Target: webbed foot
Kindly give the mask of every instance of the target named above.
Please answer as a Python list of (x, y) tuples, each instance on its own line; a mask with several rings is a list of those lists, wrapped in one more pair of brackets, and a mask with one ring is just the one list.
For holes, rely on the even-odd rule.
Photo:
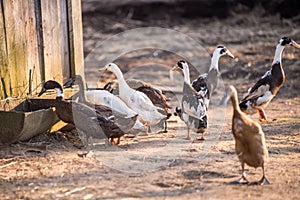
[(240, 179), (230, 182), (230, 184), (248, 184), (249, 182), (243, 175)]

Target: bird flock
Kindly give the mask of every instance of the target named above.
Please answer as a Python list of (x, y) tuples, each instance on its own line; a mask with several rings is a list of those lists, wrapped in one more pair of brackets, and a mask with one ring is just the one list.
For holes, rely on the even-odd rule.
[[(165, 96), (161, 90), (149, 84), (142, 81), (132, 80), (125, 80), (122, 72), (118, 66), (114, 63), (109, 63), (104, 68), (104, 70), (113, 72), (117, 78), (117, 84), (114, 82), (107, 83), (103, 90), (86, 90), (84, 86), (84, 81), (82, 77), (78, 75), (74, 76), (64, 84), (64, 88), (72, 87), (74, 85), (78, 85), (79, 91), (77, 95), (71, 100), (64, 99), (63, 87), (58, 82), (51, 80), (44, 83), (41, 91), (38, 96), (40, 96), (48, 90), (55, 89), (57, 92), (55, 106), (57, 115), (63, 122), (74, 124), (82, 140), (83, 144), (87, 146), (93, 143), (93, 139), (106, 139), (106, 144), (118, 145), (122, 136), (126, 134), (141, 134), (148, 135), (152, 127), (160, 124), (166, 133), (167, 131), (167, 120), (171, 115), (171, 108), (168, 103), (169, 99)], [(224, 104), (230, 99), (233, 107), (232, 126), (232, 131), (235, 141), (235, 150), (242, 167), (242, 177), (233, 183), (249, 183), (244, 172), (245, 163), (253, 168), (261, 167), (263, 171), (263, 176), (256, 184), (269, 184), (268, 180), (265, 176), (265, 165), (267, 160), (268, 154), (264, 133), (259, 123), (250, 118), (248, 115), (258, 113), (260, 122), (268, 122), (266, 116), (265, 109), (270, 102), (276, 95), (285, 80), (285, 75), (282, 67), (281, 56), (284, 48), (289, 45), (294, 47), (300, 49), (300, 45), (293, 40), (287, 37), (282, 37), (277, 44), (274, 59), (270, 69), (248, 90), (248, 94), (239, 102), (237, 92), (234, 86), (227, 87), (221, 103)], [(220, 75), (218, 63), (220, 58), (224, 55), (234, 59), (234, 55), (224, 46), (217, 46), (213, 53), (209, 70), (207, 73), (201, 74), (196, 79), (191, 82), (190, 78), (188, 62), (183, 60), (178, 61), (171, 70), (182, 70), (184, 77), (182, 92), (183, 95), (180, 103), (175, 109), (174, 115), (178, 116), (186, 125), (187, 129), (187, 139), (191, 140), (190, 131), (201, 133), (201, 137), (195, 140), (205, 140), (205, 135), (209, 123), (208, 118), (208, 114), (209, 104), (215, 90), (218, 86), (218, 80)]]

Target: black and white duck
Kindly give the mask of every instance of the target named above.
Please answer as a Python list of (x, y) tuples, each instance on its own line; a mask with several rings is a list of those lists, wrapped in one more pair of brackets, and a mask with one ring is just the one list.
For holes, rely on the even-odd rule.
[[(125, 134), (124, 129), (120, 125), (115, 123), (115, 117), (112, 112), (109, 108), (104, 106), (100, 106), (97, 108), (93, 108), (85, 104), (72, 101), (65, 101), (63, 98), (63, 90), (61, 86), (57, 81), (50, 80), (45, 82), (41, 91), (38, 96), (40, 96), (48, 90), (55, 89), (57, 93), (55, 106), (58, 117), (63, 121), (67, 123), (71, 123), (76, 126), (77, 130), (79, 130), (83, 143), (87, 146), (90, 142), (89, 140), (94, 138), (99, 139), (107, 138), (111, 140), (113, 144), (119, 144), (119, 138)], [(127, 120), (127, 127), (129, 124), (133, 126), (137, 116), (135, 116)], [(113, 138), (118, 138), (118, 142), (114, 142)]]
[(237, 181), (232, 182), (235, 183), (248, 183), (244, 170), (245, 163), (250, 166), (255, 168), (262, 167), (263, 173), (262, 179), (256, 183), (263, 185), (270, 183), (265, 176), (265, 166), (268, 156), (268, 152), (265, 140), (265, 136), (263, 131), (259, 123), (258, 123), (253, 120), (240, 110), (238, 103), (237, 91), (233, 86), (229, 86), (226, 90), (225, 98), (224, 101), (227, 102), (230, 98), (232, 103), (233, 108), (232, 127), (232, 132), (235, 139), (235, 150), (238, 157), (241, 163), (242, 171), (242, 177)]
[[(163, 93), (161, 90), (148, 83), (143, 82), (145, 81), (130, 79), (126, 81), (127, 83), (131, 88), (136, 90), (142, 92), (148, 96), (148, 97), (154, 105), (163, 109), (158, 111), (162, 114), (167, 116), (166, 118), (162, 120), (159, 124), (163, 123), (162, 127), (164, 128), (164, 132), (167, 132), (167, 119), (169, 119), (170, 118), (172, 114), (170, 108), (171, 110), (171, 108), (168, 102), (169, 100)], [(104, 86), (104, 90), (105, 89), (114, 94), (118, 95), (119, 93), (118, 82), (116, 81), (111, 81)]]
[(225, 55), (231, 58), (234, 58), (234, 55), (224, 46), (217, 46), (217, 47), (214, 51), (211, 60), (211, 64), (208, 72), (201, 75), (192, 82), (192, 87), (200, 94), (204, 97), (206, 106), (208, 109), (210, 99), (212, 94), (217, 87), (218, 85), (218, 81), (220, 73), (219, 71), (219, 67), (218, 63), (220, 58)]
[(127, 106), (133, 110), (138, 113), (138, 118), (146, 127), (146, 135), (148, 135), (148, 130), (149, 126), (154, 125), (158, 123), (162, 120), (167, 118), (167, 116), (160, 113), (162, 112), (159, 111), (163, 111), (163, 109), (154, 105), (147, 95), (146, 95), (142, 92), (133, 89), (129, 86), (125, 80), (121, 70), (120, 69), (117, 65), (113, 63), (109, 63), (103, 68), (106, 70), (113, 72), (116, 76), (118, 80), (119, 86), (119, 96), (127, 105)]
[(284, 49), (288, 44), (296, 48), (300, 49), (300, 45), (291, 39), (287, 37), (282, 37), (277, 45), (274, 59), (272, 63), (271, 69), (266, 72), (257, 82), (253, 87), (248, 90), (248, 94), (242, 99), (239, 105), (242, 111), (248, 114), (254, 114), (258, 112), (260, 121), (268, 121), (264, 110), (270, 102), (276, 95), (283, 84), (285, 80), (285, 75), (284, 71), (282, 67), (282, 53)]
[(179, 61), (172, 69), (172, 70), (176, 70), (178, 69), (183, 70), (184, 78), (183, 91), (183, 95), (181, 103), (181, 108), (176, 108), (177, 115), (184, 121), (187, 127), (187, 139), (189, 140), (191, 139), (190, 134), (190, 129), (197, 133), (202, 133), (202, 137), (199, 139), (204, 140), (204, 135), (207, 128), (207, 123), (208, 125), (207, 118), (208, 120), (207, 114), (207, 110), (203, 96), (199, 94), (198, 93), (191, 85), (190, 80), (189, 68), (187, 62), (183, 61)]

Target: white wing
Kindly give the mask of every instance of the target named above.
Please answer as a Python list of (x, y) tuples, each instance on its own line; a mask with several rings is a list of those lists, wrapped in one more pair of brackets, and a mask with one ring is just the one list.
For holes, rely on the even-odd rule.
[(144, 93), (137, 91), (136, 90), (129, 98), (129, 102), (130, 107), (135, 107), (137, 109), (150, 112), (155, 112), (157, 110), (157, 106), (156, 108), (151, 101)]

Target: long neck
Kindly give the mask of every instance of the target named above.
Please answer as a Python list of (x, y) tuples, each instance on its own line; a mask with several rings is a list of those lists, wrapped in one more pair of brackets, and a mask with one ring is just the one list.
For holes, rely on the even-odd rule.
[(114, 70), (113, 71), (117, 78), (119, 83), (119, 88), (120, 88), (119, 92), (125, 91), (126, 89), (130, 88), (126, 82), (122, 73), (120, 69), (118, 68), (114, 68)]
[(57, 93), (56, 98), (63, 98), (64, 97), (63, 90), (60, 88), (55, 88), (55, 89)]
[(276, 63), (281, 63), (281, 59), (283, 50), (285, 47), (280, 44), (278, 44), (276, 48), (274, 60), (273, 59), (272, 65)]
[(232, 95), (230, 96), (232, 97), (230, 97), (234, 111), (235, 115), (236, 114), (242, 113), (241, 112), (238, 101), (237, 93), (236, 92)]
[(87, 101), (86, 98), (86, 91), (84, 86), (84, 82), (83, 82), (82, 78), (78, 78), (77, 77), (76, 82), (78, 82), (79, 87), (79, 91), (80, 97), (82, 102), (86, 102)]
[(184, 82), (188, 84), (190, 84), (190, 78), (189, 67), (188, 66), (184, 66), (183, 68), (184, 78)]
[(209, 71), (211, 71), (213, 69), (217, 70), (218, 71), (219, 71), (218, 67), (218, 63), (221, 55), (220, 54), (220, 53), (216, 51), (217, 52), (214, 52), (212, 57), (211, 59), (211, 63)]

